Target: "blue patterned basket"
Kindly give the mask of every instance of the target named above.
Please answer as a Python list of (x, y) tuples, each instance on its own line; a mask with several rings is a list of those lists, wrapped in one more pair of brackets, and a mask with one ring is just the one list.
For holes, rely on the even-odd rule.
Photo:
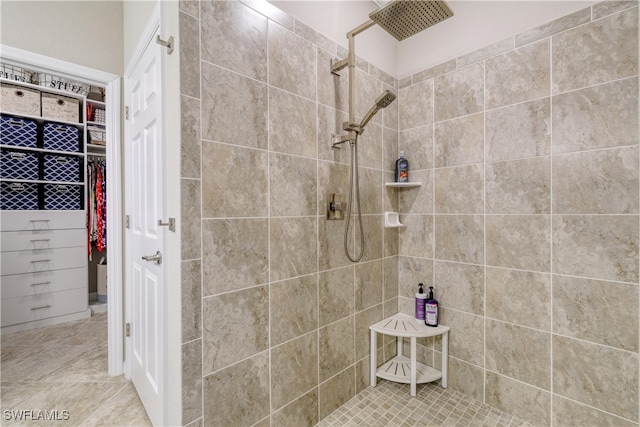
[(33, 120), (18, 118), (7, 116), (0, 116), (0, 144), (33, 148), (37, 148), (37, 123)]
[(0, 153), (0, 178), (6, 179), (27, 180), (38, 180), (38, 155), (37, 153), (2, 150)]
[(44, 123), (43, 140), (43, 148), (45, 149), (72, 152), (80, 152), (83, 150), (80, 146), (79, 129), (77, 127), (55, 123)]
[(17, 183), (2, 181), (4, 182), (0, 182), (0, 209), (5, 210), (38, 210), (38, 184), (34, 183)]
[(77, 157), (49, 154), (44, 154), (44, 180), (49, 181), (77, 182), (81, 182), (81, 159)]
[(45, 210), (78, 210), (82, 209), (82, 189), (85, 187), (78, 185), (70, 185), (44, 184), (44, 197), (45, 195), (44, 206)]

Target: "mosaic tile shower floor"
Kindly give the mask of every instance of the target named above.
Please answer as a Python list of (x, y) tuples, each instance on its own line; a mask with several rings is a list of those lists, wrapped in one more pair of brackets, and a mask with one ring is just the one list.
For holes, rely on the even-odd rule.
[(451, 389), (444, 389), (435, 383), (418, 386), (417, 396), (413, 399), (409, 395), (409, 385), (380, 380), (375, 388), (367, 388), (329, 415), (319, 423), (317, 427), (346, 427), (365, 426), (369, 427), (386, 426), (400, 427), (419, 426), (465, 426), (508, 427), (515, 426), (530, 427), (531, 425), (503, 412), (477, 401)]

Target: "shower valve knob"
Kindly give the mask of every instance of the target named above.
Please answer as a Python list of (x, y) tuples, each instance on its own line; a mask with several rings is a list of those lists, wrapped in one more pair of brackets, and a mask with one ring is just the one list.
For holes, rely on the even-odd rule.
[(328, 209), (327, 214), (327, 220), (340, 220), (344, 219), (343, 212), (346, 208), (346, 203), (342, 201), (342, 195), (338, 193), (332, 193), (329, 197)]

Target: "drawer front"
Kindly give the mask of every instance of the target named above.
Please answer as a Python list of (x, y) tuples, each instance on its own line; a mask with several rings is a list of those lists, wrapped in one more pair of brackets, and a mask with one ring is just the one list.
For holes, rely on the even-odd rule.
[(74, 229), (70, 230), (51, 230), (29, 231), (17, 231), (3, 232), (0, 238), (1, 239), (0, 246), (2, 252), (15, 251), (26, 251), (74, 247), (86, 247), (87, 243), (87, 232), (83, 229)]
[(69, 269), (35, 273), (31, 273), (7, 276), (3, 276), (1, 282), (1, 296), (3, 300), (8, 299), (64, 291), (74, 289), (87, 289), (87, 268), (78, 268), (74, 269)]
[(86, 267), (87, 263), (86, 256), (86, 247), (75, 247), (73, 248), (67, 248), (43, 250), (4, 252), (2, 252), (1, 271), (2, 276), (16, 274), (20, 274), (74, 268)]
[(4, 212), (0, 213), (2, 231), (39, 230), (68, 229), (86, 228), (86, 215), (84, 211), (74, 211), (56, 212), (50, 211), (46, 212), (42, 211), (36, 211), (32, 212)]
[(88, 295), (86, 289), (75, 289), (65, 291), (55, 292), (9, 299), (3, 299), (1, 302), (2, 312), (1, 317), (2, 327), (6, 326), (64, 315), (79, 312), (87, 309), (88, 303)]

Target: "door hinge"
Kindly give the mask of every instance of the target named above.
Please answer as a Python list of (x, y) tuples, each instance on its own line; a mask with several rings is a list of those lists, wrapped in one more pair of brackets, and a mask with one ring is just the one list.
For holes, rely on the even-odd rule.
[(131, 327), (130, 323), (126, 323), (125, 328), (125, 337), (130, 337), (131, 335)]
[(130, 217), (129, 215), (125, 215), (125, 225), (126, 229), (129, 229), (130, 227)]
[(125, 119), (128, 120), (129, 120), (129, 106), (125, 106)]

